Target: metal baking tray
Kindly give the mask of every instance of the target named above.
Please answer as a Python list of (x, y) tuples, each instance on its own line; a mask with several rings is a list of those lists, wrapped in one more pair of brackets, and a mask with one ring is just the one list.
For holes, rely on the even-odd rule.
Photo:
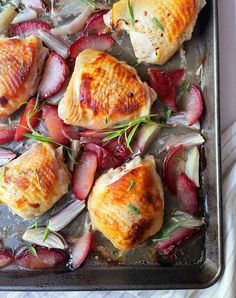
[[(143, 246), (124, 256), (116, 262), (104, 257), (104, 252), (112, 249), (110, 243), (98, 234), (95, 234), (96, 249), (81, 268), (75, 271), (60, 269), (49, 271), (25, 270), (13, 265), (0, 271), (0, 290), (42, 290), (47, 291), (64, 290), (122, 290), (168, 289), (201, 288), (209, 287), (217, 281), (223, 271), (222, 234), (221, 179), (220, 158), (219, 95), (218, 52), (218, 29), (217, 0), (208, 0), (206, 5), (200, 14), (191, 40), (183, 45), (186, 52), (186, 60), (183, 56), (183, 50), (176, 54), (162, 69), (174, 69), (185, 65), (189, 79), (201, 85), (202, 90), (205, 100), (205, 111), (201, 121), (203, 135), (206, 140), (201, 158), (202, 162), (201, 183), (199, 194), (200, 200), (198, 213), (206, 218), (205, 228), (180, 246), (176, 251), (173, 261), (148, 258), (150, 254), (147, 248)], [(6, 207), (0, 206), (0, 235), (5, 241), (8, 246), (14, 245), (15, 238), (20, 237), (29, 223), (12, 214)], [(134, 57), (125, 35), (112, 53), (119, 58), (131, 62)], [(71, 236), (75, 232), (80, 235), (82, 224), (75, 220), (66, 232)], [(139, 74), (145, 79), (147, 67), (141, 66), (138, 70)], [(201, 77), (196, 74), (200, 64), (204, 65)], [(155, 154), (155, 141), (148, 152)], [(81, 217), (82, 222), (88, 217), (85, 212)], [(59, 203), (61, 204), (68, 198), (66, 198)], [(206, 162), (206, 167), (204, 167), (204, 158)]]

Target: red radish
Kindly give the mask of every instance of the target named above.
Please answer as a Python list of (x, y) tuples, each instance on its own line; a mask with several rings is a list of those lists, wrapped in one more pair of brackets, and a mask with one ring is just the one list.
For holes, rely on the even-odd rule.
[(106, 137), (107, 136), (103, 131), (93, 130), (84, 130), (86, 131), (81, 131), (79, 134), (79, 138), (81, 143), (90, 143), (88, 142), (97, 143), (102, 143), (102, 139)]
[(42, 79), (39, 86), (39, 93), (42, 98), (47, 98), (51, 96), (60, 90), (64, 83), (69, 72), (68, 66), (63, 58), (55, 52), (52, 52), (48, 58), (46, 62)]
[(79, 134), (81, 130), (81, 127), (77, 126), (69, 125), (66, 124), (62, 125), (62, 132), (64, 136), (68, 139), (73, 140), (79, 140)]
[(80, 157), (77, 164), (75, 165), (72, 177), (72, 190), (77, 199), (82, 200), (86, 198), (89, 193), (91, 189), (93, 184), (98, 163), (96, 153), (95, 153), (91, 151), (84, 151), (84, 152)]
[(13, 126), (5, 124), (0, 124), (0, 144), (3, 144), (14, 140), (14, 139), (16, 128)]
[(83, 35), (99, 34), (108, 32), (108, 28), (105, 24), (103, 18), (103, 16), (109, 11), (107, 10), (101, 10), (101, 11), (93, 13), (89, 18), (86, 23), (85, 27), (83, 31)]
[(174, 194), (176, 194), (176, 180), (178, 173), (183, 171), (183, 156), (184, 148), (181, 144), (180, 146), (174, 148), (170, 150), (165, 158), (163, 168), (164, 179), (167, 186), (170, 191)]
[(185, 74), (185, 70), (183, 69), (178, 69), (176, 70), (175, 70), (168, 72), (169, 77), (170, 76), (175, 87), (176, 88), (180, 87), (182, 85), (184, 78)]
[(62, 131), (62, 127), (64, 124), (64, 122), (60, 119), (58, 115), (58, 111), (57, 107), (47, 103), (46, 105), (45, 103), (42, 109), (43, 113), (42, 112), (42, 117), (45, 121), (45, 123), (47, 127), (51, 137), (53, 140), (54, 141), (63, 145), (66, 145), (68, 142), (68, 140), (64, 135)]
[(192, 125), (198, 121), (202, 114), (203, 108), (203, 100), (201, 92), (197, 86), (193, 85), (191, 85), (189, 92), (185, 93), (183, 100), (184, 104), (185, 115), (188, 123), (188, 125)]
[(194, 182), (184, 173), (180, 173), (177, 177), (176, 183), (177, 197), (181, 210), (187, 213), (192, 214), (196, 211), (198, 201), (197, 192), (197, 188)]
[(92, 232), (88, 232), (88, 233), (79, 238), (79, 239), (75, 245), (72, 250), (72, 265), (74, 269), (75, 269), (79, 268), (82, 263), (83, 263), (90, 251), (92, 247)]
[[(37, 109), (36, 102), (37, 104), (36, 98), (31, 98), (27, 104), (25, 108), (24, 112), (22, 115), (19, 123), (15, 133), (14, 140), (18, 142), (24, 139), (23, 133), (32, 133), (28, 126), (28, 123), (29, 122), (32, 128), (34, 128), (39, 124), (39, 120), (41, 116), (41, 111), (36, 111)], [(28, 122), (27, 121), (27, 116), (28, 118)]]
[(30, 269), (48, 269), (57, 267), (62, 264), (67, 263), (65, 262), (69, 259), (68, 258), (67, 254), (62, 250), (50, 248), (52, 249), (50, 249), (43, 247), (33, 245), (37, 253), (37, 255), (33, 255), (32, 252), (27, 249), (27, 248), (17, 254), (15, 258), (16, 262), (22, 267)]
[(12, 251), (5, 249), (0, 249), (0, 268), (6, 267), (7, 266), (13, 262), (14, 258)]
[(171, 77), (167, 72), (161, 71), (157, 68), (150, 68), (149, 71), (149, 83), (151, 87), (155, 90), (158, 96), (163, 102), (166, 106), (175, 112), (176, 112), (180, 111), (176, 103), (176, 97), (177, 97), (175, 85)]
[(53, 27), (49, 24), (41, 20), (37, 19), (38, 20), (30, 20), (19, 23), (12, 26), (10, 30), (10, 36), (19, 36), (24, 38), (25, 37), (32, 35), (38, 35), (38, 30), (49, 31)]
[(89, 150), (94, 152), (95, 153), (96, 153), (98, 161), (98, 169), (102, 171), (115, 167), (120, 164), (120, 161), (112, 154), (103, 147), (97, 144), (93, 143), (86, 143), (85, 146), (85, 150)]
[(172, 232), (170, 239), (166, 240), (162, 240), (157, 243), (156, 247), (160, 250), (162, 254), (167, 255), (169, 255), (173, 250), (175, 248), (183, 241), (191, 237), (196, 231), (196, 229), (194, 229), (183, 227), (181, 227)]
[(115, 41), (110, 34), (104, 33), (100, 35), (96, 34), (89, 36), (84, 36), (80, 38), (71, 45), (69, 51), (71, 59), (72, 58), (76, 58), (83, 50), (88, 49), (93, 49), (101, 51), (105, 51), (109, 49), (115, 42)]

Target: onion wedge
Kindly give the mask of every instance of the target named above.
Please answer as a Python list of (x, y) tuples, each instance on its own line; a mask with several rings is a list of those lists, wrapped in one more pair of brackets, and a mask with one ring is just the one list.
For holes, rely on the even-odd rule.
[(188, 177), (194, 182), (197, 187), (201, 186), (200, 185), (199, 180), (199, 165), (200, 157), (199, 150), (197, 146), (195, 146), (188, 152), (187, 159), (185, 166), (185, 172)]
[(85, 207), (85, 205), (84, 201), (81, 201), (77, 200), (71, 203), (58, 213), (54, 216), (50, 218), (48, 226), (51, 231), (59, 231), (69, 224), (72, 220), (80, 214)]

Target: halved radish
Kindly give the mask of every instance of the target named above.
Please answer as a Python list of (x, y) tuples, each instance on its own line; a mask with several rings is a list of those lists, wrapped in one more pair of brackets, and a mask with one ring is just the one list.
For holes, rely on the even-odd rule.
[(24, 7), (28, 7), (31, 8), (36, 11), (40, 14), (45, 13), (46, 11), (45, 5), (44, 5), (43, 1), (39, 0), (21, 0), (22, 4), (26, 6)]
[(69, 72), (68, 66), (63, 58), (55, 52), (52, 52), (48, 58), (46, 62), (42, 79), (39, 86), (39, 93), (42, 98), (47, 98), (58, 92), (63, 85)]
[(168, 72), (168, 74), (172, 80), (173, 83), (176, 88), (180, 87), (182, 85), (184, 78), (185, 74), (185, 70), (183, 69), (178, 69)]
[(15, 133), (14, 140), (18, 142), (19, 141), (23, 139), (24, 139), (23, 133), (32, 133), (28, 126), (28, 121), (32, 128), (35, 128), (39, 123), (39, 119), (41, 115), (41, 111), (37, 110), (36, 104), (36, 100), (35, 98), (31, 98), (26, 106), (23, 114), (22, 115), (19, 123)]
[(185, 167), (185, 172), (188, 177), (194, 182), (197, 187), (201, 186), (200, 185), (199, 180), (199, 171), (200, 157), (199, 150), (197, 146), (194, 146), (188, 153), (186, 162)]
[(52, 27), (50, 24), (44, 21), (37, 19), (35, 20), (30, 20), (19, 23), (12, 26), (10, 30), (10, 36), (19, 36), (24, 38), (25, 37), (32, 35), (39, 35), (38, 32), (38, 30), (49, 31)]
[(64, 124), (63, 126), (62, 124), (62, 132), (64, 136), (68, 139), (73, 140), (79, 140), (79, 134), (81, 130), (81, 127), (77, 126)]
[[(105, 146), (104, 144), (104, 149), (105, 149), (111, 154), (115, 157), (115, 160), (113, 159), (115, 163), (114, 166), (117, 166), (123, 163), (130, 157), (131, 153), (129, 149), (127, 148), (124, 137), (123, 139), (122, 137), (118, 143), (117, 137), (116, 139), (110, 140)], [(117, 159), (117, 163), (116, 161)]]
[(13, 126), (5, 124), (0, 124), (0, 144), (3, 144), (14, 140), (14, 139), (16, 128)]
[(158, 69), (159, 68), (151, 68), (148, 70), (149, 74), (149, 83), (151, 87), (155, 90), (158, 96), (163, 102), (165, 106), (169, 108), (175, 112), (176, 112), (180, 111), (177, 105), (176, 100), (177, 95), (175, 85), (170, 75), (167, 73)]
[(169, 255), (181, 242), (191, 237), (191, 236), (198, 230), (184, 227), (181, 227), (176, 230), (170, 235), (170, 238), (171, 239), (158, 241), (156, 247), (159, 249), (161, 253), (165, 255)]
[(60, 265), (64, 263), (68, 260), (68, 255), (62, 250), (50, 248), (52, 249), (50, 249), (43, 247), (33, 245), (34, 249), (35, 249), (36, 255), (33, 255), (31, 251), (30, 251), (26, 248), (22, 251), (16, 254), (16, 262), (22, 267), (32, 269), (46, 269), (58, 267)]
[(85, 27), (83, 31), (83, 35), (99, 34), (108, 32), (108, 28), (105, 24), (103, 18), (103, 16), (109, 11), (107, 10), (102, 10), (92, 14), (87, 21)]
[(5, 267), (12, 263), (14, 259), (14, 255), (13, 255), (12, 251), (11, 251), (7, 249), (3, 248), (4, 249), (0, 249), (0, 268), (1, 268)]
[(103, 131), (93, 130), (84, 130), (86, 131), (81, 131), (79, 134), (79, 138), (81, 143), (90, 143), (88, 142), (97, 143), (102, 143), (102, 139), (106, 137), (107, 136)]
[(101, 51), (105, 51), (112, 47), (112, 46), (115, 42), (115, 41), (110, 34), (104, 33), (99, 35), (97, 34), (92, 35), (88, 36), (84, 36), (80, 38), (71, 45), (69, 51), (71, 59), (72, 58), (76, 58), (83, 50), (88, 49), (95, 49)]
[(169, 190), (174, 194), (176, 194), (176, 180), (178, 173), (182, 172), (184, 168), (184, 164), (183, 157), (184, 148), (181, 144), (180, 146), (174, 148), (170, 150), (165, 158), (163, 166), (163, 170), (164, 178), (166, 184)]
[(192, 125), (198, 121), (202, 114), (203, 108), (203, 100), (201, 92), (197, 86), (193, 85), (191, 85), (189, 92), (185, 93), (183, 100), (185, 114), (188, 124), (188, 125)]
[(77, 269), (83, 263), (90, 251), (92, 247), (92, 241), (93, 237), (92, 236), (92, 232), (88, 232), (88, 233), (79, 238), (79, 239), (75, 245), (72, 250), (72, 265), (74, 269)]
[(184, 173), (180, 173), (177, 177), (176, 181), (176, 185), (177, 197), (181, 210), (187, 213), (192, 214), (196, 211), (198, 201), (197, 192), (197, 188), (194, 182)]
[(53, 140), (54, 141), (63, 145), (66, 145), (68, 142), (68, 140), (64, 135), (62, 131), (62, 127), (64, 124), (64, 122), (60, 119), (58, 115), (58, 111), (57, 107), (47, 103), (48, 104), (44, 104), (42, 110), (43, 111), (42, 116), (43, 120), (45, 120), (45, 123), (47, 127), (51, 137)]
[(115, 156), (102, 146), (98, 144), (92, 143), (86, 143), (84, 147), (86, 149), (84, 150), (89, 150), (95, 153), (96, 153), (97, 157), (98, 165), (98, 169), (102, 171), (115, 167), (120, 164), (120, 162)]
[(96, 153), (88, 150), (82, 154), (78, 160), (77, 164), (75, 165), (72, 177), (72, 190), (77, 199), (82, 200), (86, 198), (90, 191), (92, 187), (94, 180), (98, 164), (97, 157)]

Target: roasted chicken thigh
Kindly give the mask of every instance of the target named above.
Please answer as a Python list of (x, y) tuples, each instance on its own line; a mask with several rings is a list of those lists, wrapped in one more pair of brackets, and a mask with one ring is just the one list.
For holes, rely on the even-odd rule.
[(164, 203), (162, 183), (160, 178), (156, 171), (155, 161), (153, 156), (146, 156), (143, 160), (139, 157), (137, 157), (125, 165), (116, 169), (112, 169), (98, 178), (92, 190), (88, 200), (88, 208), (90, 215), (93, 229), (102, 232), (113, 244), (117, 248), (121, 250), (129, 250), (144, 242), (148, 238), (158, 232), (162, 225), (163, 221), (163, 215)]
[[(183, 42), (190, 39), (196, 22), (197, 18), (199, 12), (205, 4), (205, 0), (129, 0), (121, 0), (114, 4), (112, 9), (104, 18), (106, 24), (113, 27), (117, 30), (124, 30), (128, 32), (137, 58), (141, 62), (157, 64), (163, 64), (179, 49)], [(130, 10), (133, 11), (133, 19), (132, 16)]]
[(88, 49), (79, 54), (76, 60), (75, 68), (64, 97), (59, 105), (59, 116), (67, 124), (76, 125), (91, 129), (103, 129), (118, 123), (127, 121), (137, 117), (149, 114), (153, 102), (156, 98), (156, 94), (153, 89), (141, 81), (135, 69), (125, 63), (120, 61), (106, 53)]
[(63, 161), (61, 153), (53, 148), (53, 146), (46, 143), (35, 143), (31, 148), (22, 155), (1, 168), (0, 173), (1, 177), (0, 186), (0, 197), (1, 203), (8, 205), (15, 213), (24, 218), (30, 218), (41, 215), (51, 208), (62, 196), (68, 192), (68, 186), (70, 182), (69, 173), (66, 166)]
[(40, 76), (43, 69), (45, 59), (49, 50), (43, 47), (41, 39), (35, 36), (31, 36), (24, 39), (20, 38), (0, 38), (0, 119), (6, 118), (18, 109), (20, 103), (26, 101), (37, 92), (38, 84), (40, 80)]

